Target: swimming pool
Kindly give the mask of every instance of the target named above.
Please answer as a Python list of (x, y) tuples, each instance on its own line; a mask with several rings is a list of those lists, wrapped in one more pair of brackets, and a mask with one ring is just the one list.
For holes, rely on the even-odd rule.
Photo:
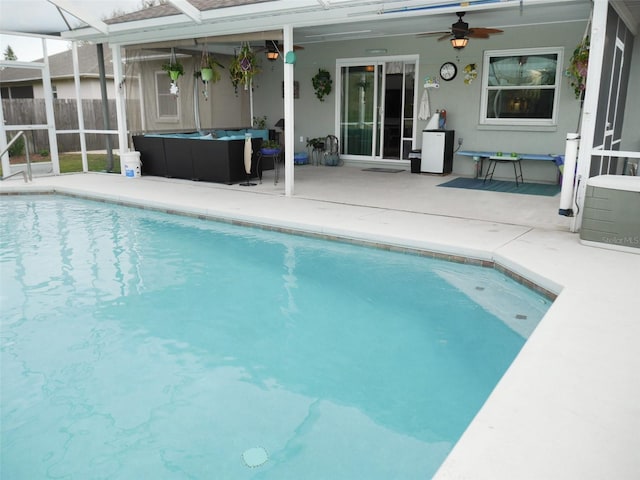
[(493, 270), (397, 253), (70, 198), (45, 196), (3, 198), (0, 202), (2, 291), (1, 478), (333, 478), (429, 478), (437, 469), (548, 308), (551, 302)]

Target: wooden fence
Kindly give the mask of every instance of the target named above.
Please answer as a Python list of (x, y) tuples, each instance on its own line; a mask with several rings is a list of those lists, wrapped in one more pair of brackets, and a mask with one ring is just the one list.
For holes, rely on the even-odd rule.
[[(47, 123), (44, 99), (2, 99), (2, 105), (6, 125), (43, 125)], [(56, 130), (73, 130), (79, 128), (76, 103), (76, 99), (53, 99), (53, 105)], [(85, 129), (92, 130), (105, 130), (101, 100), (89, 100), (82, 100), (82, 105)], [(33, 153), (49, 152), (50, 150), (47, 130), (25, 131), (29, 144), (29, 151)], [(58, 152), (72, 152), (81, 150), (79, 134), (57, 134)], [(107, 134), (86, 134), (86, 140), (87, 150), (106, 150)], [(108, 100), (110, 130), (117, 130), (117, 125), (115, 100)], [(117, 136), (110, 135), (113, 148), (117, 148)]]

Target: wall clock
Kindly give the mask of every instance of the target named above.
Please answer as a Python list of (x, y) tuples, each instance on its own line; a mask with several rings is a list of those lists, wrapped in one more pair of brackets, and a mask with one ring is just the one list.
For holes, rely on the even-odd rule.
[(440, 68), (440, 75), (442, 79), (446, 81), (450, 81), (456, 77), (457, 73), (457, 68), (455, 64), (451, 62), (445, 62)]

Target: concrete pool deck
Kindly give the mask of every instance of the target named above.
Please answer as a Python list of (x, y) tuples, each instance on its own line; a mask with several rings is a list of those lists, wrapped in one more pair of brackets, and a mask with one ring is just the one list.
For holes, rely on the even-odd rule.
[(266, 172), (263, 184), (252, 187), (230, 186), (151, 177), (133, 178), (102, 174), (78, 174), (36, 178), (30, 185), (17, 178), (0, 183), (0, 193), (56, 192), (299, 231), (492, 261), (559, 295), (557, 299), (434, 478), (439, 480), (462, 479), (510, 480), (640, 478), (640, 353), (640, 255), (580, 245), (578, 235), (568, 232), (569, 220), (557, 215), (559, 197), (545, 197), (436, 187), (450, 178), (410, 174), (406, 171), (392, 174), (363, 172), (359, 169), (303, 166), (295, 168), (296, 194), (285, 198), (283, 182), (274, 186), (272, 172)]

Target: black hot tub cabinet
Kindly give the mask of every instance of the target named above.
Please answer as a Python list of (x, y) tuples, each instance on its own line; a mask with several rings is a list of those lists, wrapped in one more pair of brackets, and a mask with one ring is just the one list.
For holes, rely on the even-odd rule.
[[(247, 178), (244, 167), (244, 133), (217, 138), (210, 134), (203, 135), (194, 133), (133, 135), (134, 149), (140, 153), (142, 175), (147, 175), (230, 184), (241, 182)], [(251, 177), (257, 176), (257, 158), (263, 139), (252, 134), (252, 160)]]

